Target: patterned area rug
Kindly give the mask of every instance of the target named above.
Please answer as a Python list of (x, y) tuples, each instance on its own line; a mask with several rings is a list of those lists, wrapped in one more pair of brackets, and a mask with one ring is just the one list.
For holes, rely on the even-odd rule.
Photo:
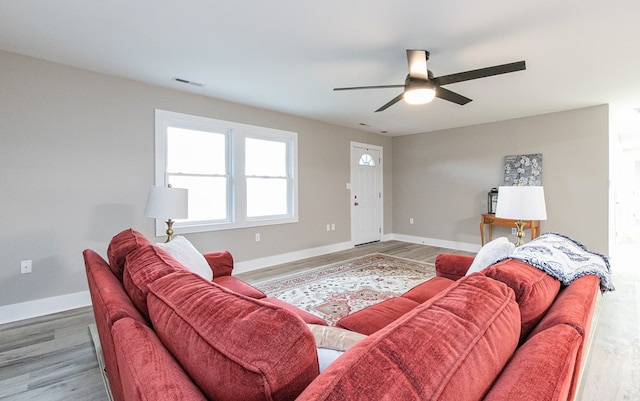
[(325, 320), (332, 327), (342, 317), (389, 298), (400, 295), (415, 286), (435, 276), (434, 265), (376, 253), (321, 267), (287, 277), (252, 284), (268, 295), (294, 305)]

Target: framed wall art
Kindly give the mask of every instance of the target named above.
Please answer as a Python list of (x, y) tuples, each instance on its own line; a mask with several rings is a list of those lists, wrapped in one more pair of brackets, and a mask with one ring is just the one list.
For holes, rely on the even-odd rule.
[(529, 154), (527, 155), (517, 155), (505, 156), (504, 171), (504, 180), (503, 185), (508, 186), (515, 186), (519, 185), (530, 186), (542, 186), (542, 154)]

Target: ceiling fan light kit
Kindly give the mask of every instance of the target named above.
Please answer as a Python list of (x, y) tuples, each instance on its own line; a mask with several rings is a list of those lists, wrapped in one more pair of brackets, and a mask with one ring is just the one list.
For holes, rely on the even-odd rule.
[(404, 85), (386, 85), (334, 88), (334, 91), (391, 88), (404, 88), (403, 92), (375, 111), (378, 112), (383, 111), (403, 99), (409, 104), (416, 105), (428, 103), (437, 97), (460, 105), (464, 105), (473, 100), (442, 87), (444, 85), (518, 71), (526, 69), (525, 61), (521, 61), (484, 68), (438, 77), (434, 77), (432, 73), (427, 67), (430, 53), (425, 50), (416, 50), (406, 49), (409, 71)]
[(436, 92), (434, 88), (430, 87), (426, 87), (422, 88), (417, 86), (416, 88), (406, 89), (403, 95), (405, 102), (412, 105), (419, 105), (428, 103), (432, 101), (436, 96)]

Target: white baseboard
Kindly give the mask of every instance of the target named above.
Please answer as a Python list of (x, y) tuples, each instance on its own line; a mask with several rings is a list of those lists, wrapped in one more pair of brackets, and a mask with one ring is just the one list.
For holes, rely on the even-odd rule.
[(8, 305), (0, 306), (0, 324), (8, 323), (31, 318), (52, 314), (91, 305), (90, 291), (86, 291), (69, 294)]
[(423, 237), (412, 236), (400, 234), (392, 234), (392, 239), (411, 243), (428, 245), (432, 246), (445, 248), (469, 252), (477, 252), (480, 250), (481, 246), (477, 244), (470, 243), (466, 243)]
[(234, 274), (252, 271), (271, 266), (295, 261), (307, 258), (345, 250), (354, 247), (351, 242), (340, 243), (314, 248), (277, 255), (234, 263)]

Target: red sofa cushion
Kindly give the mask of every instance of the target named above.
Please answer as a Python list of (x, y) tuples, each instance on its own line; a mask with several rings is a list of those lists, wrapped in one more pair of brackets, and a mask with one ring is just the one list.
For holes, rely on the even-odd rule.
[(367, 335), (370, 335), (383, 328), (407, 313), (419, 305), (419, 303), (407, 298), (399, 297), (395, 297), (370, 306), (342, 318), (336, 322), (336, 326), (341, 328)]
[(520, 332), (520, 314), (511, 289), (501, 283), (478, 274), (473, 274), (460, 280), (429, 301), (425, 302), (390, 325), (356, 344), (341, 356), (339, 362), (331, 365), (304, 391), (297, 401), (320, 400), (436, 400), (477, 401), (486, 393), (513, 353), (517, 345)]
[(130, 253), (126, 259), (123, 277), (123, 283), (125, 290), (136, 307), (145, 318), (149, 319), (147, 304), (148, 285), (157, 279), (171, 273), (178, 271), (188, 271), (188, 269), (180, 264), (165, 251), (152, 245), (146, 245)]
[(569, 285), (560, 291), (553, 304), (531, 333), (531, 336), (548, 328), (560, 324), (567, 324), (575, 328), (581, 335), (586, 336), (591, 323), (591, 319), (599, 290), (600, 281), (598, 277), (593, 275), (589, 275), (578, 278)]
[(577, 350), (582, 342), (580, 334), (570, 326), (561, 324), (538, 333), (523, 344), (515, 354), (483, 401), (500, 401), (504, 400), (533, 401), (545, 400), (554, 401), (573, 399), (568, 397), (571, 383), (572, 372), (575, 367)]
[(123, 273), (126, 256), (134, 250), (142, 246), (151, 244), (146, 237), (137, 231), (130, 228), (119, 233), (113, 237), (108, 247), (107, 252), (110, 267), (117, 278), (121, 281), (123, 280)]
[(562, 289), (552, 305), (544, 316), (531, 332), (530, 337), (534, 336), (541, 332), (546, 330), (551, 327), (562, 324), (568, 325), (574, 328), (582, 337), (581, 345), (579, 346), (575, 360), (576, 367), (574, 372), (568, 399), (574, 399), (578, 384), (578, 380), (584, 354), (584, 346), (588, 341), (593, 314), (599, 291), (600, 281), (597, 276), (589, 275), (578, 278), (568, 286)]
[(129, 318), (124, 318), (115, 323), (112, 328), (112, 333), (116, 349), (118, 364), (120, 368), (120, 383), (126, 395), (126, 401), (171, 401), (175, 400), (186, 401), (206, 400), (206, 398), (163, 345), (153, 331), (148, 327)]
[(264, 293), (251, 285), (232, 276), (220, 276), (213, 279), (213, 283), (214, 282), (226, 288), (238, 293), (249, 297), (258, 299), (266, 297)]
[(419, 303), (422, 303), (430, 299), (454, 283), (454, 280), (443, 277), (435, 277), (425, 282), (417, 285), (402, 295), (402, 297), (412, 300)]
[(560, 282), (543, 271), (516, 260), (512, 259), (507, 259), (483, 270), (481, 273), (496, 280), (503, 282), (514, 290), (515, 296), (521, 312), (521, 339), (525, 338), (534, 326), (538, 323), (555, 299), (560, 289)]
[(440, 254), (436, 257), (435, 264), (436, 276), (448, 278), (452, 280), (457, 280), (465, 276), (468, 270), (474, 261), (474, 257), (465, 255), (449, 254)]
[(162, 341), (208, 398), (218, 400), (293, 400), (319, 373), (318, 360), (313, 336), (303, 321), (285, 309), (235, 293), (191, 273), (177, 272), (159, 279), (149, 285), (148, 306), (152, 323)]

